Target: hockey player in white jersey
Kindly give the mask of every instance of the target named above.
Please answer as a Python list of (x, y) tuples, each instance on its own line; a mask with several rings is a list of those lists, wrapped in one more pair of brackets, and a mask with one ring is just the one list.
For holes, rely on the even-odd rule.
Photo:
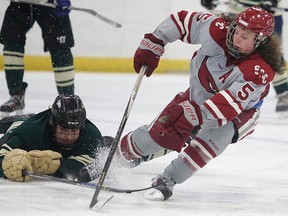
[[(266, 10), (274, 15), (275, 22), (275, 26), (274, 33), (278, 34), (281, 38), (282, 35), (282, 40), (284, 39), (284, 35), (282, 34), (283, 26), (283, 17), (282, 12), (274, 8), (281, 7), (283, 7), (286, 1), (276, 0), (230, 0), (226, 2), (228, 3), (227, 11), (231, 16), (235, 16), (246, 8), (254, 6), (259, 6)], [(280, 69), (286, 72), (280, 74), (282, 75), (275, 76), (272, 83), (278, 99), (276, 106), (276, 111), (279, 116), (288, 116), (288, 74), (287, 67), (284, 63), (282, 68)], [(222, 1), (216, 0), (201, 0), (201, 5), (210, 10), (214, 10), (218, 5), (222, 3)], [(282, 54), (282, 61), (285, 61)]]
[[(253, 132), (258, 120), (263, 98), (268, 94), (270, 83), (281, 66), (281, 43), (279, 37), (273, 34), (275, 22), (272, 14), (259, 7), (252, 7), (241, 12), (235, 19), (231, 19), (223, 14), (212, 14), (201, 12), (195, 12), (181, 11), (171, 15), (157, 27), (155, 31), (145, 35), (134, 55), (134, 66), (137, 73), (144, 64), (148, 66), (146, 73), (148, 78), (157, 67), (160, 58), (164, 51), (164, 47), (169, 43), (179, 40), (189, 44), (201, 44), (201, 48), (193, 54), (190, 67), (190, 85), (187, 90), (179, 94), (169, 103), (155, 120), (149, 125), (144, 125), (125, 135), (121, 140), (116, 152), (124, 162), (129, 163), (165, 149), (180, 152), (178, 157), (167, 166), (162, 174), (154, 178), (152, 185), (158, 186), (144, 194), (147, 199), (165, 200), (172, 196), (174, 186), (185, 181), (210, 161), (222, 153), (229, 144), (237, 142)], [(191, 134), (196, 132), (196, 135), (188, 145), (184, 147), (185, 143)]]

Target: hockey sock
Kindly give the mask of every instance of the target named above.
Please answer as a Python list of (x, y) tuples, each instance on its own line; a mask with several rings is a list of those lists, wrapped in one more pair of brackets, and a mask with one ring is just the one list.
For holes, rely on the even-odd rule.
[(276, 75), (273, 81), (273, 86), (275, 90), (277, 95), (278, 95), (286, 91), (288, 91), (288, 77), (286, 71), (284, 74), (280, 75)]
[(55, 78), (57, 89), (59, 94), (74, 95), (74, 72), (73, 57), (70, 48), (65, 48), (67, 49), (55, 50), (50, 50), (52, 64), (54, 71)]
[(4, 41), (3, 57), (4, 59), (4, 68), (6, 77), (7, 85), (9, 90), (9, 94), (12, 95), (19, 95), (21, 91), (22, 87), (23, 78), (24, 70), (24, 48), (25, 44), (19, 44), (7, 41)]

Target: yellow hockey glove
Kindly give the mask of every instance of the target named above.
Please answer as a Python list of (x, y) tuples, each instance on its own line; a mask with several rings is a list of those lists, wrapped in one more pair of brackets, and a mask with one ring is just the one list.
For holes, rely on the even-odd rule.
[(33, 172), (37, 174), (53, 174), (59, 169), (60, 165), (60, 160), (62, 157), (63, 156), (59, 153), (51, 150), (42, 150), (44, 151), (36, 150), (31, 150), (33, 151), (29, 151), (30, 158), (32, 167), (33, 168)]
[(24, 150), (18, 149), (14, 149), (6, 154), (2, 162), (2, 168), (4, 172), (4, 175), (11, 180), (21, 182), (29, 181), (33, 178), (29, 176), (23, 176), (22, 171), (24, 171), (33, 172), (28, 152)]

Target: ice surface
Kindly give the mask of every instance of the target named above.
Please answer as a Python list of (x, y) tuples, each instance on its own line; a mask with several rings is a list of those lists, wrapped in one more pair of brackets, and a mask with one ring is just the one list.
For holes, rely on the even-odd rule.
[[(161, 215), (170, 216), (217, 216), (235, 215), (262, 216), (283, 216), (288, 214), (288, 156), (288, 135), (288, 119), (277, 118), (275, 111), (276, 98), (273, 89), (264, 103), (258, 126), (254, 134), (239, 143), (229, 146), (223, 154), (214, 160), (184, 183), (175, 187), (173, 196), (166, 202), (155, 202), (144, 200), (142, 192), (131, 194), (115, 194), (108, 192), (100, 192), (99, 199), (101, 201), (114, 194), (113, 199), (99, 211), (90, 210), (89, 206), (94, 190), (60, 183), (35, 180), (25, 183), (18, 183), (0, 179), (0, 216), (55, 216), (90, 216), (94, 215), (157, 216)], [(76, 93), (81, 96), (88, 111), (88, 118), (96, 124), (104, 135), (115, 136), (137, 76), (136, 74), (82, 73), (76, 73)], [(180, 74), (160, 75), (156, 74), (149, 78), (144, 78), (123, 134), (143, 124), (150, 122), (172, 98), (178, 92), (188, 87), (188, 74)], [(172, 153), (166, 156), (144, 164), (132, 170), (111, 168), (109, 175), (103, 184), (119, 188), (139, 188), (149, 186), (151, 178), (162, 172), (164, 168), (177, 154)], [(28, 82), (25, 113), (37, 112), (46, 109), (53, 101), (57, 94), (54, 79), (53, 73), (25, 72), (24, 80)], [(0, 104), (8, 99), (4, 73), (0, 71)]]

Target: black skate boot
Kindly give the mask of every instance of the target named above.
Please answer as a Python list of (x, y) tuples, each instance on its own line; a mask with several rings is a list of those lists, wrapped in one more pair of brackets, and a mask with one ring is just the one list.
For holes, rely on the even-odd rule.
[(9, 116), (4, 118), (0, 120), (0, 134), (3, 134), (7, 132), (7, 131), (13, 123), (18, 122), (22, 122), (31, 117), (35, 115), (36, 114), (30, 113), (32, 114), (17, 115), (13, 116)]
[(15, 111), (17, 115), (19, 115), (23, 114), (23, 110), (25, 106), (25, 100), (24, 102), (25, 96), (25, 92), (28, 85), (26, 82), (23, 82), (22, 88), (20, 94), (18, 95), (12, 95), (9, 100), (2, 105), (0, 106), (1, 118), (8, 117), (11, 112)]
[(149, 200), (166, 200), (170, 198), (172, 196), (173, 192), (173, 188), (176, 183), (172, 178), (173, 177), (169, 176), (165, 171), (164, 173), (156, 177), (153, 180), (152, 186), (156, 186), (156, 187), (149, 190), (144, 194), (145, 198)]

